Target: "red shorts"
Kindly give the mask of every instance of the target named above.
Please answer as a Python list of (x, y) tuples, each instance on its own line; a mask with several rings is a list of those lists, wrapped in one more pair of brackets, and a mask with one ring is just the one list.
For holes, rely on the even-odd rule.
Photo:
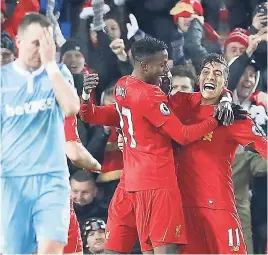
[(64, 254), (79, 252), (82, 252), (83, 250), (83, 245), (82, 241), (81, 236), (79, 225), (76, 215), (73, 209), (71, 209), (70, 224), (68, 234), (68, 242), (66, 246), (64, 248)]
[(216, 210), (205, 208), (184, 208), (184, 213), (186, 225), (187, 239), (187, 245), (182, 247), (180, 250), (180, 253), (185, 254), (246, 254), (246, 248), (245, 243), (243, 237), (241, 225), (239, 217), (236, 213), (231, 213), (227, 211), (221, 210)]
[(186, 237), (184, 219), (181, 203), (181, 196), (178, 187), (167, 188), (152, 190), (148, 190), (133, 192), (127, 192), (123, 189), (118, 187), (111, 202), (109, 209), (109, 215), (106, 230), (106, 242), (105, 249), (111, 250), (123, 253), (130, 253), (136, 241), (138, 234), (142, 251), (147, 251), (159, 246), (173, 243), (182, 244), (186, 244)]

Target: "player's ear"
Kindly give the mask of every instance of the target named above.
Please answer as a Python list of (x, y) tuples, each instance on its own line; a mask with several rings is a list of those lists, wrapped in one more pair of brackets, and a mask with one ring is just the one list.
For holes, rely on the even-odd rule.
[(149, 71), (148, 70), (148, 64), (143, 61), (139, 64), (141, 65), (141, 69), (145, 72)]
[(16, 47), (19, 49), (20, 45), (20, 40), (21, 42), (19, 35), (16, 35), (15, 40)]

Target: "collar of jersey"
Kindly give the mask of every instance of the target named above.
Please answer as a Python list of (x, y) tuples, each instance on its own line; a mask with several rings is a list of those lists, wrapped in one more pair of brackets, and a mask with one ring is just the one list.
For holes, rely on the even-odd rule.
[(38, 69), (32, 72), (27, 71), (20, 67), (18, 63), (18, 60), (15, 60), (13, 63), (13, 68), (19, 73), (24, 76), (36, 76), (40, 74), (44, 71), (44, 65), (43, 65)]

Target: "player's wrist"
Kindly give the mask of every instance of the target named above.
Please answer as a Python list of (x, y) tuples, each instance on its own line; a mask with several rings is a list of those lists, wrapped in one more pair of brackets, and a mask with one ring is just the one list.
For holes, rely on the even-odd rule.
[(223, 96), (220, 100), (220, 103), (225, 102), (229, 102), (231, 105), (232, 101), (232, 98), (227, 96)]
[(48, 62), (45, 66), (45, 68), (48, 74), (49, 75), (57, 73), (61, 73), (60, 72), (59, 68), (55, 60), (54, 61)]
[(89, 101), (90, 99), (91, 91), (88, 92), (90, 93), (86, 93), (84, 89), (83, 90), (82, 95), (82, 99), (85, 101)]

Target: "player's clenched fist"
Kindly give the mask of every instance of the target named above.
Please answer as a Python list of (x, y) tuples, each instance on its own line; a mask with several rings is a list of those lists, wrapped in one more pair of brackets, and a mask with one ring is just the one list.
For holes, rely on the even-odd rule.
[(92, 89), (96, 88), (96, 87), (99, 83), (99, 78), (98, 74), (94, 73), (90, 74), (86, 73), (85, 75), (84, 73), (84, 85), (83, 83), (85, 93), (89, 94), (92, 90)]
[(56, 52), (56, 48), (55, 43), (53, 37), (53, 33), (52, 28), (41, 28), (39, 41), (40, 47), (39, 49), (40, 55), (41, 60), (44, 65), (47, 66), (47, 64), (51, 63), (55, 61)]

